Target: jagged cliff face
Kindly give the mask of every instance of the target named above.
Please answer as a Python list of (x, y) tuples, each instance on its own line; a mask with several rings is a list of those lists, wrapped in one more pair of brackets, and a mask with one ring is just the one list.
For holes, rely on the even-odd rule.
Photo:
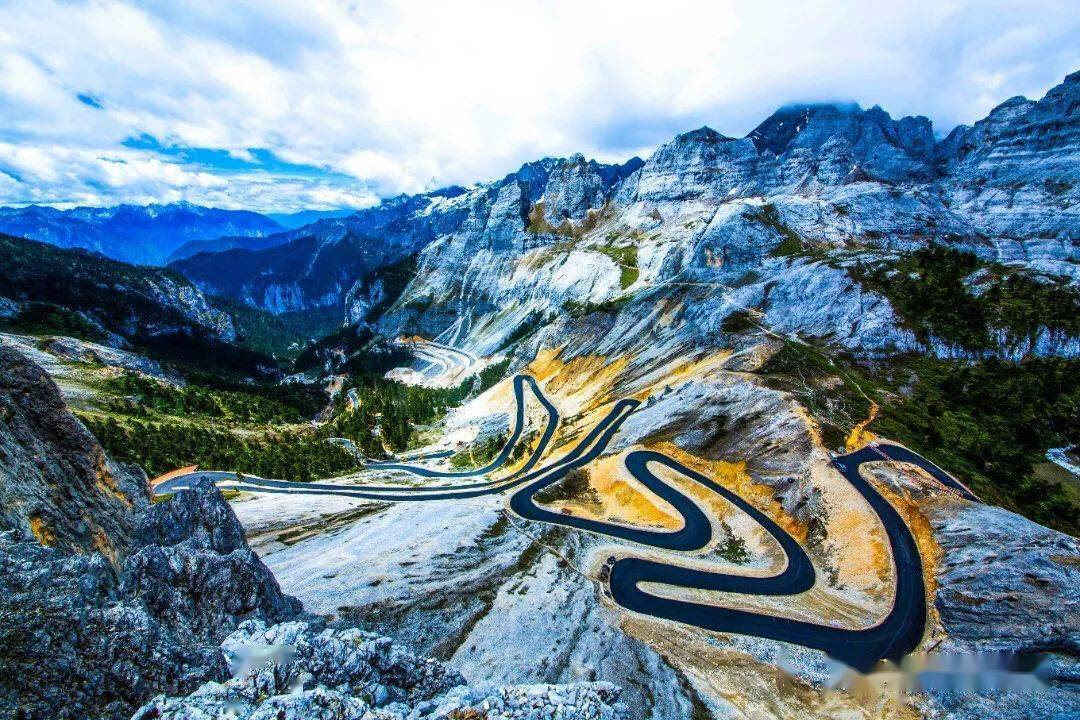
[[(926, 117), (892, 119), (882, 108), (824, 105), (782, 108), (743, 139), (729, 138), (707, 128), (685, 133), (659, 148), (648, 160), (607, 166), (579, 157), (532, 162), (501, 180), (476, 186), (394, 198), (345, 218), (325, 220), (266, 239), (274, 248), (201, 254), (172, 264), (203, 289), (278, 312), (344, 304), (349, 322), (365, 318), (372, 273), (421, 252), (417, 282), (385, 325), (388, 329), (444, 330), (460, 313), (450, 305), (473, 306), (471, 315), (487, 315), (493, 306), (557, 307), (567, 300), (600, 302), (616, 293), (619, 270), (613, 256), (597, 257), (590, 245), (611, 244), (613, 236), (636, 248), (642, 283), (653, 284), (696, 271), (723, 282), (753, 269), (785, 238), (777, 227), (788, 228), (822, 250), (846, 247), (904, 249), (943, 240), (991, 259), (1020, 262), (1037, 271), (1077, 278), (1076, 248), (1079, 78), (1074, 74), (1039, 101), (1010, 99), (972, 127), (959, 127), (938, 142)], [(764, 203), (777, 208), (773, 223), (753, 219)], [(591, 254), (559, 254), (571, 246)]]
[(1080, 188), (1076, 159), (1080, 143), (1080, 72), (1074, 73), (1037, 103), (1018, 96), (1007, 101), (971, 127), (958, 127), (939, 145), (938, 158), (953, 181), (943, 187), (945, 198), (970, 223), (973, 230), (991, 240), (1007, 258), (1024, 258), (1037, 262), (1063, 257), (1074, 257)]
[[(416, 278), (379, 323), (386, 334), (421, 332), (490, 353), (519, 322), (563, 314), (569, 303), (597, 305), (619, 299), (621, 307), (606, 350), (641, 351), (642, 334), (629, 332), (648, 317), (661, 301), (678, 304), (684, 317), (670, 326), (685, 344), (711, 341), (722, 318), (741, 307), (754, 308), (773, 329), (822, 338), (849, 349), (875, 353), (916, 348), (947, 353), (948, 349), (918, 343), (900, 324), (887, 299), (861, 288), (844, 268), (854, 253), (877, 259), (939, 241), (991, 260), (1021, 263), (1027, 270), (1078, 279), (1077, 202), (1080, 197), (1080, 76), (1074, 74), (1039, 102), (1011, 99), (971, 128), (961, 127), (937, 142), (927, 118), (893, 119), (880, 108), (817, 106), (782, 109), (741, 140), (705, 128), (680, 135), (643, 163), (612, 170), (576, 158), (544, 164), (545, 172), (525, 174), (467, 193), (468, 211), (457, 228), (437, 237), (421, 251)], [(1080, 349), (1074, 338), (1034, 342), (1036, 353), (1073, 355)]]
[[(622, 166), (601, 165), (578, 156), (567, 161), (547, 159), (526, 165), (499, 181), (470, 188), (449, 188), (422, 195), (396, 197), (346, 218), (324, 220), (270, 239), (281, 244), (263, 251), (230, 250), (224, 253), (205, 253), (171, 264), (206, 292), (225, 295), (277, 313), (315, 307), (342, 305), (347, 296), (368, 302), (371, 296), (360, 290), (371, 284), (369, 278), (376, 270), (397, 263), (440, 239), (458, 236), (482, 239), (487, 249), (500, 253), (521, 249), (517, 236), (529, 222), (529, 212), (543, 196), (545, 200), (543, 220), (555, 226), (568, 219), (581, 219), (590, 208), (601, 206), (617, 182), (641, 163), (635, 160)], [(349, 316), (358, 317), (365, 314), (350, 305)], [(463, 250), (477, 249), (473, 243)], [(546, 187), (554, 191), (544, 196)]]

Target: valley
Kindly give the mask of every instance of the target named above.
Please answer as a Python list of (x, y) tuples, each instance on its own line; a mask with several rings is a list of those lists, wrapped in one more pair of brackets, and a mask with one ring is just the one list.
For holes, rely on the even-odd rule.
[[(653, 451), (636, 451), (625, 456), (626, 472), (682, 517), (682, 529), (675, 532), (655, 532), (558, 513), (537, 506), (532, 498), (545, 487), (562, 481), (571, 471), (587, 465), (604, 452), (636, 401), (618, 403), (575, 447), (557, 461), (529, 473), (542, 456), (560, 419), (557, 412), (529, 376), (516, 376), (514, 384), (517, 409), (514, 431), (501, 453), (492, 463), (471, 473), (438, 471), (422, 466), (387, 463), (370, 464), (373, 471), (402, 471), (428, 478), (484, 478), (487, 482), (436, 486), (374, 486), (357, 479), (358, 487), (343, 484), (299, 483), (239, 477), (234, 473), (196, 471), (173, 477), (155, 487), (157, 493), (173, 493), (187, 488), (200, 479), (212, 479), (221, 487), (241, 492), (334, 495), (392, 502), (461, 499), (506, 492), (525, 485), (510, 496), (509, 506), (520, 518), (597, 533), (652, 548), (685, 552), (702, 550), (713, 542), (710, 520), (692, 500), (666, 484), (650, 468), (650, 464), (663, 466), (690, 478), (722, 496), (763, 527), (782, 548), (787, 564), (782, 574), (766, 578), (719, 574), (636, 558), (610, 558), (601, 566), (600, 577), (607, 584), (606, 594), (627, 610), (719, 631), (731, 630), (821, 649), (855, 667), (868, 671), (880, 659), (900, 660), (919, 646), (925, 622), (923, 570), (915, 543), (902, 519), (858, 472), (864, 462), (904, 462), (921, 468), (969, 500), (976, 500), (964, 487), (916, 454), (894, 445), (870, 445), (859, 452), (835, 458), (832, 463), (863, 495), (885, 527), (895, 562), (897, 583), (892, 611), (870, 630), (842, 631), (781, 618), (657, 597), (642, 591), (638, 584), (647, 583), (753, 595), (790, 595), (805, 592), (815, 584), (813, 564), (800, 545), (781, 527), (737, 495), (669, 457)], [(513, 473), (499, 480), (487, 480), (486, 475), (501, 468), (522, 437), (525, 402), (522, 389), (526, 383), (548, 412), (545, 431), (528, 461)]]

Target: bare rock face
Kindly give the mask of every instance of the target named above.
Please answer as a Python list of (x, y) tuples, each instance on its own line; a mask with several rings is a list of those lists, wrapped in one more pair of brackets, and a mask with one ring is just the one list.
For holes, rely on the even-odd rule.
[[(1076, 237), (1080, 153), (1079, 74), (1072, 74), (1040, 100), (1011, 99), (970, 128), (963, 126), (938, 143), (927, 117), (893, 118), (879, 107), (820, 105), (780, 109), (745, 138), (730, 138), (706, 127), (682, 134), (658, 148), (644, 163), (599, 167), (580, 158), (532, 163), (502, 181), (476, 186), (431, 210), (444, 213), (451, 206), (466, 214), (459, 224), (418, 249), (418, 273), (391, 308), (374, 323), (384, 335), (446, 333), (455, 345), (484, 353), (497, 351), (504, 340), (491, 329), (562, 314), (565, 305), (622, 315), (650, 313), (662, 292), (677, 304), (695, 288), (715, 288), (696, 313), (721, 319), (741, 304), (768, 312), (764, 324), (780, 332), (797, 332), (870, 356), (913, 350), (943, 355), (941, 347), (917, 347), (884, 296), (861, 287), (844, 265), (844, 254), (853, 248), (884, 256), (942, 242), (992, 260), (1080, 282)], [(1041, 355), (1076, 355), (1075, 341), (1040, 337), (1030, 349)], [(693, 329), (672, 325), (682, 343), (696, 347), (708, 339)], [(639, 333), (608, 349), (621, 354), (644, 351), (631, 343)], [(814, 266), (789, 256), (812, 252), (821, 262)], [(404, 226), (417, 225), (419, 219), (402, 218)]]
[(238, 670), (251, 661), (251, 649), (257, 647), (290, 648), (291, 658), (274, 666), (265, 665), (253, 669), (247, 681), (263, 687), (270, 695), (306, 680), (300, 677), (307, 674), (306, 682), (346, 691), (350, 694), (367, 698), (381, 706), (389, 702), (415, 703), (429, 700), (465, 683), (461, 674), (436, 661), (420, 657), (384, 637), (354, 628), (326, 629), (304, 622), (286, 623), (270, 626), (258, 619), (244, 623), (221, 644), (233, 669)]
[[(68, 412), (54, 383), (42, 369), (10, 347), (0, 347), (0, 529), (0, 646), (0, 717), (43, 718), (125, 718), (155, 693), (188, 693), (204, 682), (226, 680), (229, 667), (216, 643), (247, 617), (279, 620), (299, 612), (299, 602), (282, 594), (269, 571), (247, 547), (239, 524), (218, 490), (209, 484), (179, 494), (167, 503), (150, 507), (144, 474), (111, 464), (92, 435)], [(116, 571), (123, 558), (123, 577)]]
[(936, 536), (944, 551), (944, 564), (939, 570), (936, 603), (951, 646), (962, 650), (1001, 650), (1039, 652), (1060, 652), (1080, 657), (1080, 545), (1075, 538), (1047, 528), (1001, 508), (974, 503), (960, 510), (944, 510), (932, 516)]
[(0, 639), (5, 671), (0, 677), (0, 716), (8, 717), (7, 710), (22, 707), (28, 718), (125, 718), (155, 693), (186, 694), (207, 681), (223, 681), (229, 677), (227, 662), (217, 644), (248, 617), (273, 622), (294, 617), (302, 608), (296, 599), (282, 594), (272, 575), (246, 544), (238, 521), (217, 489), (209, 481), (145, 511), (131, 535), (131, 553), (126, 560), (122, 579), (104, 556), (97, 553), (69, 554), (8, 533), (0, 534), (0, 590), (6, 601), (0, 609)]
[(178, 384), (182, 381), (166, 373), (158, 362), (142, 355), (71, 337), (59, 336), (46, 339), (41, 344), (43, 350), (54, 356), (115, 367), (152, 376)]
[(56, 385), (44, 370), (10, 347), (0, 347), (0, 529), (13, 530), (23, 537), (34, 537), (43, 544), (69, 551), (98, 550), (115, 561), (126, 550), (135, 521), (135, 511), (149, 504), (146, 480), (140, 471), (109, 462), (97, 441), (66, 408)]
[(235, 674), (228, 683), (209, 682), (185, 698), (157, 697), (138, 711), (132, 720), (175, 720), (227, 716), (245, 720), (318, 718), (328, 720), (427, 718), (431, 720), (477, 717), (496, 718), (527, 717), (593, 718), (607, 720), (626, 717), (626, 707), (617, 704), (619, 689), (608, 683), (578, 683), (566, 685), (513, 686), (495, 689), (469, 687), (461, 675), (441, 663), (418, 657), (387, 638), (354, 629), (321, 629), (302, 622), (268, 626), (260, 621), (247, 621), (221, 644)]
[(991, 237), (1023, 238), (1033, 251), (1039, 238), (1064, 240), (1057, 253), (1075, 252), (1075, 233), (1080, 186), (1080, 171), (1075, 160), (1080, 146), (1080, 73), (1075, 71), (1038, 101), (1017, 97), (1007, 100), (971, 127), (959, 126), (937, 148), (953, 179), (948, 191), (959, 209), (968, 213), (973, 225)]
[(283, 594), (272, 574), (248, 546), (237, 518), (211, 481), (203, 480), (191, 491), (181, 492), (167, 502), (152, 506), (142, 516), (133, 536), (134, 551), (125, 561), (122, 587), (125, 593), (139, 597), (156, 617), (180, 633), (188, 633), (196, 639), (216, 642), (246, 618), (260, 617), (273, 622), (290, 619), (301, 611), (298, 599)]
[(1080, 545), (1075, 538), (1041, 526), (1004, 509), (978, 504), (930, 504), (929, 517), (944, 555), (936, 573), (938, 586), (935, 602), (946, 636), (937, 651), (963, 658), (1019, 655), (1042, 658), (1034, 672), (1043, 684), (1034, 691), (937, 692), (924, 696), (925, 716), (970, 720), (992, 717), (1010, 720), (1075, 717), (1080, 710), (1080, 694), (1075, 691), (1080, 655)]
[(143, 603), (124, 594), (109, 562), (99, 553), (71, 555), (30, 540), (19, 541), (11, 532), (0, 533), (0, 590), (5, 600), (0, 606), (0, 656), (4, 670), (0, 677), (0, 716), (39, 719), (83, 720), (87, 718), (126, 718), (144, 699), (160, 692), (187, 693), (203, 682), (228, 678), (227, 664), (216, 646), (185, 644), (170, 628), (159, 621)]
[(633, 196), (636, 201), (654, 203), (669, 211), (678, 204), (694, 199), (705, 199), (715, 202), (738, 190), (752, 178), (757, 157), (751, 140), (726, 137), (707, 126), (679, 135), (672, 141), (662, 146), (645, 162), (636, 178), (636, 189)]

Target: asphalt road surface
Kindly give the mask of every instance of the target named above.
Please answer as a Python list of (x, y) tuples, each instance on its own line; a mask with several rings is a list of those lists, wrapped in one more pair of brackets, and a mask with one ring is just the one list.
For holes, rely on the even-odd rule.
[(453, 472), (398, 462), (370, 464), (371, 469), (403, 471), (427, 478), (480, 478), (504, 466), (524, 434), (527, 387), (548, 412), (544, 432), (526, 464), (508, 477), (469, 484), (431, 485), (418, 487), (300, 483), (250, 477), (222, 471), (197, 471), (159, 484), (157, 493), (181, 491), (197, 478), (206, 477), (226, 487), (253, 492), (339, 495), (390, 501), (423, 501), (468, 498), (514, 490), (509, 502), (512, 511), (523, 518), (605, 535), (650, 548), (673, 551), (693, 551), (705, 548), (714, 540), (711, 523), (698, 504), (658, 476), (653, 469), (660, 466), (680, 474), (722, 496), (759, 523), (779, 544), (788, 560), (783, 572), (771, 577), (755, 577), (689, 568), (677, 564), (636, 557), (610, 558), (601, 574), (614, 601), (628, 610), (721, 632), (735, 632), (817, 648), (859, 670), (868, 671), (880, 659), (898, 661), (918, 646), (926, 625), (926, 600), (921, 559), (911, 531), (893, 506), (858, 472), (862, 463), (892, 461), (914, 464), (971, 501), (977, 499), (967, 488), (913, 451), (891, 444), (873, 444), (833, 460), (837, 469), (865, 499), (881, 521), (888, 538), (897, 571), (893, 606), (876, 626), (860, 630), (844, 629), (756, 612), (658, 596), (640, 588), (642, 583), (752, 595), (789, 596), (807, 592), (817, 581), (813, 564), (798, 542), (770, 518), (735, 493), (672, 458), (651, 450), (632, 451), (624, 458), (627, 471), (676, 510), (684, 522), (678, 531), (659, 531), (614, 524), (556, 512), (537, 506), (532, 498), (538, 491), (563, 479), (573, 469), (586, 466), (601, 455), (640, 402), (629, 398), (616, 402), (602, 420), (564, 456), (537, 469), (560, 421), (558, 412), (531, 376), (519, 375), (514, 378), (516, 409), (514, 430), (497, 457), (481, 469)]

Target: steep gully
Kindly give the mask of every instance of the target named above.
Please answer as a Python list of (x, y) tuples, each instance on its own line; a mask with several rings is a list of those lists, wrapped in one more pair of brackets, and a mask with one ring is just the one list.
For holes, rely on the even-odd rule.
[(475, 483), (419, 486), (348, 486), (326, 483), (299, 483), (250, 477), (219, 471), (197, 471), (173, 478), (156, 487), (158, 493), (181, 491), (196, 477), (208, 477), (224, 487), (259, 493), (327, 494), (388, 501), (422, 501), (469, 498), (515, 490), (508, 501), (512, 511), (523, 518), (592, 532), (662, 550), (688, 552), (704, 549), (712, 540), (712, 526), (707, 516), (694, 501), (656, 475), (654, 468), (663, 467), (687, 477), (725, 498), (761, 525), (777, 542), (787, 558), (785, 570), (771, 577), (752, 577), (695, 569), (638, 557), (610, 558), (600, 572), (614, 601), (628, 610), (716, 631), (739, 633), (798, 644), (820, 650), (860, 671), (870, 670), (879, 659), (898, 661), (918, 646), (926, 624), (926, 603), (921, 560), (916, 542), (900, 514), (858, 471), (863, 463), (885, 461), (915, 464), (967, 499), (976, 499), (967, 489), (936, 466), (910, 450), (892, 444), (875, 444), (833, 459), (834, 466), (862, 496), (881, 520), (889, 540), (896, 571), (895, 599), (887, 616), (871, 628), (850, 630), (766, 614), (658, 596), (639, 587), (644, 582), (684, 588), (755, 595), (788, 596), (803, 593), (815, 585), (816, 571), (806, 552), (792, 536), (762, 512), (736, 494), (672, 458), (653, 450), (630, 451), (624, 461), (627, 472), (671, 506), (683, 518), (683, 527), (675, 531), (647, 530), (554, 512), (536, 505), (532, 498), (538, 491), (563, 479), (572, 470), (586, 465), (602, 454), (623, 423), (641, 403), (633, 399), (618, 400), (600, 422), (563, 457), (535, 470), (552, 440), (560, 414), (531, 376), (517, 375), (513, 381), (516, 409), (514, 430), (497, 457), (486, 466), (472, 471), (453, 472), (394, 462), (369, 464), (370, 469), (403, 471), (426, 478), (462, 478), (483, 476), (504, 466), (521, 440), (525, 425), (525, 390), (529, 389), (547, 413), (544, 432), (524, 465), (507, 477)]

